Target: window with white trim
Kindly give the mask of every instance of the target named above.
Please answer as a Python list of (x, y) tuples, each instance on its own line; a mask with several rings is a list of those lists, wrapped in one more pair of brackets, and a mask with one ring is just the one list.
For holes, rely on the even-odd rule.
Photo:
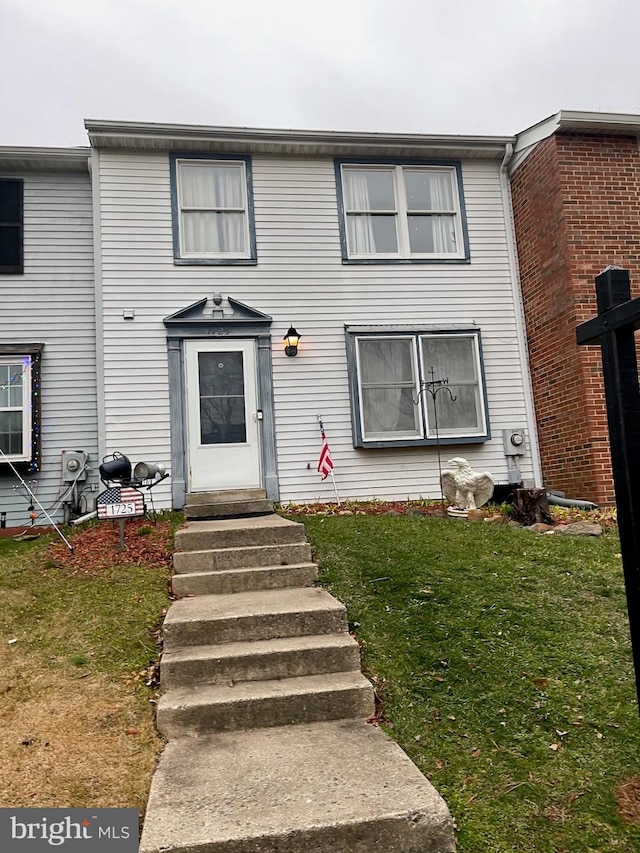
[(12, 356), (0, 356), (0, 448), (6, 457), (6, 459), (0, 455), (0, 463), (8, 460), (12, 462), (24, 462), (32, 460), (32, 383), (31, 375), (32, 359), (30, 355)]
[(250, 162), (248, 158), (200, 159), (174, 156), (172, 160), (172, 171), (174, 203), (174, 253), (176, 258), (185, 262), (203, 263), (250, 262), (255, 259), (255, 242), (249, 181)]
[(428, 261), (466, 260), (468, 256), (463, 223), (463, 208), (460, 169), (458, 164), (423, 165), (413, 163), (401, 164), (368, 164), (338, 162), (343, 216), (342, 229), (344, 255), (346, 260), (403, 260)]
[[(352, 404), (355, 446), (368, 447), (415, 444), (448, 443), (469, 443), (485, 441), (489, 438), (488, 412), (481, 353), (480, 334), (478, 330), (398, 333), (360, 333), (352, 329), (347, 331), (347, 345), (351, 375)], [(442, 385), (443, 389), (434, 396), (429, 392)]]

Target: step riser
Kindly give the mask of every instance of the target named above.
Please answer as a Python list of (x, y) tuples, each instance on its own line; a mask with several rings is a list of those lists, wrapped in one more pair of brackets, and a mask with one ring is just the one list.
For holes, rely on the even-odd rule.
[(172, 580), (173, 593), (178, 596), (213, 594), (223, 594), (281, 588), (304, 587), (313, 585), (317, 577), (317, 567), (312, 564), (307, 567), (274, 567), (263, 569), (243, 569), (224, 572), (208, 572), (196, 574), (176, 574)]
[(273, 512), (273, 506), (270, 501), (262, 500), (255, 501), (221, 502), (203, 504), (197, 504), (185, 507), (184, 512), (187, 520), (226, 518), (267, 515)]
[(202, 504), (237, 501), (262, 500), (266, 499), (266, 491), (261, 489), (231, 490), (188, 493), (185, 499), (185, 506), (192, 506)]
[(306, 543), (291, 545), (279, 545), (248, 547), (241, 547), (228, 549), (178, 552), (174, 554), (174, 568), (176, 573), (212, 572), (252, 567), (287, 565), (311, 561), (311, 547)]
[(202, 531), (188, 528), (177, 530), (175, 538), (176, 551), (203, 551), (211, 549), (297, 544), (305, 543), (305, 534), (303, 525), (292, 525), (284, 527), (248, 527), (244, 529), (227, 529)]
[(261, 614), (236, 618), (170, 623), (165, 622), (163, 634), (164, 638), (164, 647), (169, 650), (182, 646), (204, 645), (222, 643), (272, 639), (282, 637), (291, 637), (344, 632), (348, 629), (345, 612), (338, 610), (327, 610), (286, 613)]
[(215, 683), (242, 682), (297, 677), (327, 673), (353, 671), (360, 671), (360, 657), (358, 645), (353, 645), (336, 648), (321, 647), (316, 649), (295, 650), (257, 654), (247, 654), (240, 656), (199, 660), (180, 660), (172, 663), (170, 653), (163, 656), (161, 667), (161, 684), (163, 689), (200, 683), (215, 684)]
[(374, 714), (373, 693), (369, 686), (364, 686), (299, 696), (286, 695), (261, 699), (234, 701), (231, 687), (229, 702), (179, 708), (165, 708), (161, 698), (157, 712), (157, 725), (160, 732), (167, 738), (246, 729), (261, 728), (352, 718), (368, 718)]

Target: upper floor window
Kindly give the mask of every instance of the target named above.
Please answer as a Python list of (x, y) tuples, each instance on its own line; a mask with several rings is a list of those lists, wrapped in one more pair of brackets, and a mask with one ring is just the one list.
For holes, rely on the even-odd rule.
[(0, 178), (0, 274), (20, 274), (24, 272), (23, 255), (23, 181), (19, 179), (8, 179)]
[(174, 225), (174, 256), (177, 263), (215, 264), (220, 263), (255, 263), (256, 255), (251, 186), (251, 165), (249, 157), (197, 157), (172, 155), (171, 162)]
[(423, 164), (414, 162), (365, 164), (347, 161), (336, 161), (336, 167), (342, 212), (341, 223), (343, 259), (348, 262), (442, 262), (467, 260), (468, 256), (460, 166), (456, 163)]
[[(347, 348), (350, 376), (355, 446), (365, 447), (441, 443), (446, 444), (484, 442), (489, 438), (488, 411), (479, 330), (419, 332), (382, 332), (358, 331), (357, 326), (347, 329)], [(447, 386), (441, 391), (435, 390), (443, 383)]]

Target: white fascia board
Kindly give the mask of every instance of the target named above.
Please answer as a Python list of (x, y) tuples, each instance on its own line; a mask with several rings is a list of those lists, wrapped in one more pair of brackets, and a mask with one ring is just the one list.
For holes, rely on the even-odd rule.
[(55, 170), (62, 170), (67, 169), (77, 171), (88, 171), (88, 166), (90, 155), (90, 147), (64, 148), (32, 147), (11, 146), (0, 146), (0, 168), (18, 170), (24, 169)]
[(407, 149), (414, 150), (436, 148), (466, 149), (490, 157), (502, 156), (506, 143), (515, 141), (513, 136), (479, 136), (404, 134), (373, 132), (331, 131), (251, 128), (124, 122), (86, 119), (85, 124), (91, 145), (97, 147), (167, 150), (180, 144), (187, 150), (198, 143), (221, 144), (227, 146), (231, 143), (248, 150), (272, 153), (277, 150), (283, 153), (325, 152), (344, 153), (344, 149), (357, 150), (363, 155), (391, 149)]

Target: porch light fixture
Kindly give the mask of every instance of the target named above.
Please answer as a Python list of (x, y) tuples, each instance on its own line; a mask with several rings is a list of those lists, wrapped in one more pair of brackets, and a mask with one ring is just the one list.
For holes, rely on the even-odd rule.
[(299, 340), (301, 336), (293, 326), (290, 327), (283, 339), (286, 342), (285, 351), (286, 356), (296, 356), (297, 354)]

